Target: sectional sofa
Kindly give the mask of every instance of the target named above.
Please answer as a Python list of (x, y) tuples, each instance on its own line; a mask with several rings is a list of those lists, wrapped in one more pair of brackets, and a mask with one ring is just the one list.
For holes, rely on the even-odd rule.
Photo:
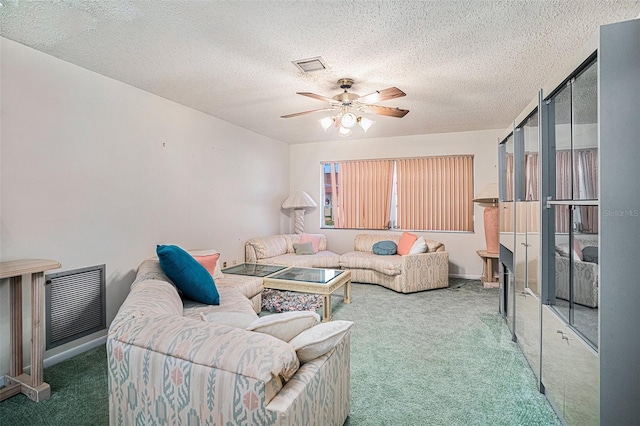
[(245, 262), (292, 266), (343, 269), (351, 271), (353, 282), (377, 284), (402, 293), (407, 293), (449, 287), (449, 257), (443, 243), (425, 238), (426, 252), (403, 255), (378, 255), (373, 253), (373, 245), (378, 241), (389, 240), (399, 244), (401, 234), (359, 234), (355, 236), (353, 251), (340, 255), (327, 250), (327, 240), (324, 234), (310, 234), (319, 240), (318, 253), (311, 255), (296, 255), (293, 246), (300, 241), (301, 235), (277, 235), (250, 239), (245, 246)]
[(214, 306), (183, 300), (174, 285), (164, 273), (157, 259), (148, 259), (141, 264), (130, 292), (110, 326), (107, 339), (109, 401), (109, 422), (113, 425), (148, 424), (182, 424), (339, 425), (345, 423), (349, 410), (350, 330), (344, 331), (324, 355), (304, 361), (300, 351), (295, 345), (271, 335), (216, 321), (215, 318), (247, 317), (251, 320), (258, 317), (251, 300), (262, 291), (262, 280), (258, 278), (226, 275), (215, 280), (221, 303)]

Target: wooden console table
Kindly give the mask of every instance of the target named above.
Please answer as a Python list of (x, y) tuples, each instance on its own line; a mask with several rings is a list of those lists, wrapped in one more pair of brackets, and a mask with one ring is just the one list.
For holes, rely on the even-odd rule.
[[(49, 384), (43, 381), (44, 340), (43, 329), (44, 291), (44, 271), (61, 268), (61, 264), (54, 260), (40, 259), (30, 259), (0, 262), (0, 279), (10, 278), (10, 317), (11, 361), (9, 375), (5, 375), (5, 387), (0, 390), (0, 401), (19, 393), (24, 393), (27, 397), (36, 402), (47, 399), (51, 393)], [(23, 373), (22, 322), (22, 275), (30, 275), (31, 287), (31, 375)]]
[(499, 288), (499, 281), (493, 275), (493, 259), (499, 259), (499, 253), (490, 253), (485, 250), (479, 250), (475, 252), (483, 259), (484, 263), (483, 278), (482, 276), (483, 287), (488, 288)]

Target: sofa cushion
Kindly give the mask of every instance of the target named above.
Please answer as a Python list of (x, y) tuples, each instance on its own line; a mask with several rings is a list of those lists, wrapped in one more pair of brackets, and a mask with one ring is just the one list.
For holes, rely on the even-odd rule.
[(158, 245), (156, 250), (162, 270), (185, 295), (195, 301), (212, 305), (218, 305), (221, 301), (213, 279), (209, 272), (190, 255), (179, 247), (174, 245)]
[(261, 293), (263, 289), (262, 278), (258, 277), (240, 275), (230, 274), (226, 274), (223, 278), (215, 280), (217, 289), (224, 287), (231, 287), (236, 289), (247, 298), (250, 299)]
[(341, 256), (329, 251), (321, 251), (316, 254), (311, 256), (300, 256), (290, 253), (285, 254), (271, 258), (258, 260), (258, 263), (266, 264), (290, 266), (325, 268), (339, 268)]
[(395, 242), (388, 240), (382, 240), (384, 241), (379, 241), (374, 244), (372, 248), (373, 253), (377, 255), (393, 255), (397, 253), (397, 246)]
[(369, 252), (354, 251), (343, 254), (340, 258), (340, 267), (347, 269), (365, 269), (374, 270), (391, 276), (401, 274), (402, 270), (402, 257), (398, 255), (383, 256), (379, 256)]
[(398, 249), (397, 253), (400, 255), (406, 255), (410, 253), (411, 248), (417, 239), (417, 235), (407, 232), (403, 232), (401, 236), (400, 240), (398, 244)]
[(372, 252), (372, 248), (375, 243), (379, 241), (387, 240), (395, 242), (397, 244), (400, 239), (400, 235), (396, 234), (357, 234), (354, 239), (354, 251)]
[(253, 331), (261, 333), (269, 334), (281, 340), (288, 342), (305, 330), (310, 328), (320, 321), (319, 315), (314, 312), (308, 311), (293, 311), (267, 315), (254, 321), (245, 328), (249, 331)]
[(289, 342), (294, 348), (301, 363), (308, 362), (325, 354), (335, 347), (354, 324), (350, 321), (335, 320), (330, 322), (319, 324), (300, 333)]
[(226, 325), (238, 328), (247, 329), (245, 328), (255, 321), (255, 315), (250, 315), (245, 313), (237, 312), (213, 312), (206, 314), (202, 311), (200, 315), (203, 320), (209, 322), (221, 325)]
[(183, 299), (183, 316), (201, 321), (202, 317), (201, 313), (207, 314), (215, 312), (237, 312), (246, 314), (258, 318), (254, 310), (251, 301), (246, 297), (237, 289), (233, 287), (224, 287), (218, 287), (220, 298), (220, 305), (211, 305), (198, 302), (188, 299)]
[(257, 259), (269, 258), (287, 253), (287, 241), (285, 237), (281, 235), (276, 235), (272, 236), (262, 237), (250, 239), (247, 243), (252, 246), (256, 254)]
[(444, 244), (441, 242), (428, 239), (425, 239), (425, 240), (427, 247), (427, 252), (431, 253), (432, 252), (440, 251), (444, 251)]

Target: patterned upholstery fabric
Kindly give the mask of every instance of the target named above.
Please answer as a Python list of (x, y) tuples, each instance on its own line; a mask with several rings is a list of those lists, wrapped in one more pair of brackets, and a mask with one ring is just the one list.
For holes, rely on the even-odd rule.
[[(369, 283), (382, 285), (395, 291), (405, 293), (448, 287), (449, 258), (443, 243), (425, 239), (430, 252), (400, 256), (380, 256), (373, 253), (372, 248), (377, 241), (389, 240), (397, 243), (400, 239), (400, 234), (357, 234), (354, 240), (355, 251), (343, 254), (340, 258), (341, 268), (351, 270), (353, 282)], [(396, 263), (398, 270), (391, 268), (392, 259), (399, 259)]]
[[(392, 234), (356, 234), (354, 242), (354, 251), (373, 252), (373, 244), (379, 241), (389, 240), (398, 244), (402, 235), (398, 233)], [(445, 251), (445, 248), (443, 243), (425, 238), (426, 243), (428, 248), (428, 252)]]
[[(577, 260), (573, 260), (573, 266), (574, 288), (574, 302), (583, 305), (594, 308), (598, 306), (598, 289), (599, 285), (598, 278), (598, 264)], [(570, 259), (567, 257), (555, 255), (556, 281), (556, 297), (569, 301), (569, 279)]]
[(300, 234), (284, 234), (250, 239), (245, 245), (245, 261), (251, 263), (258, 263), (291, 266), (333, 268), (339, 268), (339, 255), (327, 250), (327, 240), (325, 235), (321, 234), (313, 234), (321, 236), (318, 253), (313, 255), (295, 255), (293, 244), (299, 243), (300, 239)]
[(343, 425), (349, 411), (349, 332), (328, 354), (306, 363), (302, 369), (292, 345), (268, 335), (204, 321), (200, 317), (199, 312), (253, 312), (252, 305), (243, 292), (249, 291), (249, 284), (242, 291), (233, 286), (232, 280), (219, 287), (221, 302), (220, 306), (209, 306), (187, 301), (183, 302), (175, 288), (162, 278), (152, 262), (144, 261), (129, 294), (109, 328), (107, 342), (109, 397), (109, 424), (114, 425), (149, 424), (180, 425), (228, 425), (252, 424), (269, 425)]
[(369, 269), (380, 272), (387, 275), (399, 275), (402, 271), (402, 256), (398, 255), (373, 255), (369, 252), (356, 251), (344, 254), (340, 258), (340, 266), (346, 269)]
[(250, 299), (261, 293), (263, 289), (262, 278), (248, 276), (229, 274), (225, 274), (224, 278), (215, 279), (215, 283), (218, 288), (227, 287), (232, 287), (238, 290), (246, 297)]
[(255, 259), (262, 259), (276, 256), (287, 253), (288, 248), (287, 245), (287, 241), (285, 237), (281, 235), (273, 235), (275, 236), (270, 236), (251, 239), (245, 244), (252, 247), (255, 254)]
[(322, 268), (339, 269), (341, 256), (329, 251), (320, 251), (313, 255), (298, 255), (291, 253), (281, 255), (266, 259), (262, 259), (258, 260), (258, 263), (289, 266), (308, 267)]
[(205, 314), (217, 312), (234, 312), (245, 313), (249, 315), (253, 315), (257, 317), (252, 304), (239, 290), (232, 287), (220, 287), (219, 292), (221, 301), (220, 305), (207, 305), (187, 299), (182, 300), (184, 307), (182, 315), (196, 319), (201, 319), (201, 313)]

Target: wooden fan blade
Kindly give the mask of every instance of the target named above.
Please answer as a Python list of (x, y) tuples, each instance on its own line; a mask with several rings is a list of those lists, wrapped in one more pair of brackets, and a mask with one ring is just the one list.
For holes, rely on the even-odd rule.
[(365, 109), (367, 112), (387, 116), (401, 118), (405, 116), (410, 110), (403, 110), (405, 109), (387, 107), (374, 105), (367, 105)]
[(337, 102), (334, 99), (320, 95), (315, 94), (310, 92), (296, 92), (297, 94), (309, 97), (315, 99), (327, 102), (333, 103)]
[(357, 99), (358, 102), (367, 103), (375, 103), (391, 99), (402, 97), (407, 95), (403, 91), (395, 87), (391, 87), (383, 90), (374, 92), (367, 95), (362, 96)]
[(319, 109), (295, 113), (281, 116), (281, 118), (289, 118), (296, 117), (322, 111), (331, 111), (335, 109), (333, 108), (321, 108), (323, 109)]

